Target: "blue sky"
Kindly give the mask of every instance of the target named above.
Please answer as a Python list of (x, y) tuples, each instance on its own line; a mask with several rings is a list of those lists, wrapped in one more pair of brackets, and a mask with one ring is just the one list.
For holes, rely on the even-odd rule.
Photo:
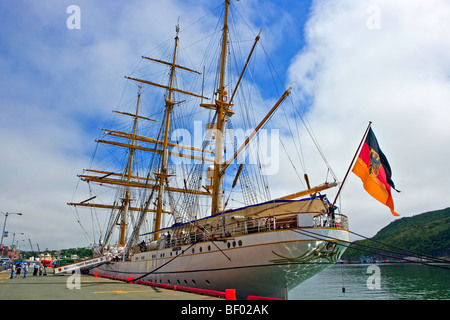
[[(19, 241), (30, 239), (42, 248), (62, 248), (88, 245), (67, 202), (71, 201), (78, 181), (76, 175), (89, 165), (99, 131), (111, 116), (111, 111), (134, 95), (137, 90), (123, 79), (142, 65), (141, 57), (173, 38), (175, 24), (180, 16), (182, 43), (192, 42), (215, 26), (215, 16), (221, 7), (221, 1), (200, 0), (194, 1), (102, 1), (98, 0), (82, 1), (16, 1), (8, 0), (0, 2), (0, 99), (2, 116), (0, 120), (0, 174), (2, 178), (0, 188), (1, 212), (23, 212), (24, 216), (10, 216), (6, 230), (25, 233)], [(276, 67), (284, 87), (294, 84), (293, 98), (301, 111), (308, 110), (306, 117), (338, 178), (342, 179), (368, 121), (374, 121), (373, 129), (393, 171), (393, 180), (402, 193), (394, 196), (396, 211), (405, 216), (448, 206), (448, 175), (444, 168), (448, 166), (450, 134), (447, 122), (449, 118), (450, 41), (446, 33), (450, 28), (450, 7), (447, 1), (330, 0), (302, 1), (284, 1), (242, 0), (232, 2), (256, 33), (263, 27), (262, 44)], [(350, 226), (354, 231), (370, 236), (394, 219), (389, 210), (365, 194), (358, 177), (350, 177), (343, 191), (342, 208), (350, 218)], [(274, 195), (296, 191), (303, 188), (283, 167), (279, 174), (270, 178)], [(66, 12), (69, 5), (78, 5), (81, 10), (81, 30), (69, 30), (65, 24), (69, 16)], [(314, 169), (314, 158), (305, 162), (314, 185), (322, 183), (325, 175)], [(262, 85), (264, 99), (269, 102), (278, 98), (280, 89), (271, 91), (269, 77)], [(305, 146), (305, 155), (311, 151)], [(190, 58), (195, 61), (195, 52)], [(211, 16), (207, 14), (217, 8)]]

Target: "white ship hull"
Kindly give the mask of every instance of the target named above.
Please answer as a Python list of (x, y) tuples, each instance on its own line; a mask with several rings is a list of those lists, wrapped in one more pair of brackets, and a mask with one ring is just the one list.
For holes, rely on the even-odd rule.
[(346, 229), (313, 227), (309, 228), (279, 229), (271, 231), (247, 234), (214, 242), (209, 241), (134, 254), (131, 261), (118, 261), (97, 267), (93, 271), (102, 276), (109, 276), (115, 278), (124, 278), (131, 277), (146, 281), (221, 291), (228, 289), (236, 289), (237, 299), (245, 299), (250, 295), (284, 299), (288, 290), (332, 265), (341, 257), (349, 242), (349, 233)]

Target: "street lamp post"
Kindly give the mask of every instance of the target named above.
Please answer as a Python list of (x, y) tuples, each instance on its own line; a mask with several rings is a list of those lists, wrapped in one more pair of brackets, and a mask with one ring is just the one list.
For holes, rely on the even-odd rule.
[(3, 244), (3, 240), (5, 229), (7, 218), (9, 215), (13, 214), (22, 215), (22, 213), (7, 213), (9, 212), (5, 213), (5, 218), (3, 228), (1, 239), (0, 246), (4, 245)]

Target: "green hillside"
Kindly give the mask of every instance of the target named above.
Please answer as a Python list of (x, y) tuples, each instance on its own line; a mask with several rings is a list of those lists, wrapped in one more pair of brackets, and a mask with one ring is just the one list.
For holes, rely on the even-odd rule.
[[(428, 212), (409, 217), (402, 218), (394, 221), (379, 231), (372, 239), (384, 243), (422, 254), (437, 257), (450, 257), (450, 208)], [(361, 257), (370, 256), (376, 259), (393, 259), (393, 256), (400, 258), (407, 256), (413, 256), (413, 254), (406, 252), (395, 254), (391, 252), (381, 252), (381, 250), (375, 250), (371, 247), (393, 251), (400, 251), (400, 250), (385, 246), (370, 240), (363, 240), (352, 243), (341, 259), (351, 261), (358, 261)], [(370, 248), (362, 246), (369, 246)]]

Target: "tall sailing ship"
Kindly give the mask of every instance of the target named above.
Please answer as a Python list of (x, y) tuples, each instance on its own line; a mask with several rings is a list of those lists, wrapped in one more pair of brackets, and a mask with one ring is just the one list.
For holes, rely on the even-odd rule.
[[(131, 120), (127, 130), (102, 129), (104, 138), (95, 141), (114, 150), (107, 154), (113, 160), (101, 162), (106, 168), (87, 169), (79, 177), (86, 182), (91, 193), (84, 201), (68, 203), (76, 208), (85, 207), (91, 209), (93, 221), (100, 225), (98, 211), (105, 210), (111, 213), (96, 240), (95, 256), (108, 256), (111, 262), (95, 267), (94, 271), (100, 275), (222, 291), (235, 288), (238, 299), (244, 299), (251, 295), (287, 299), (287, 291), (338, 261), (349, 243), (348, 219), (320, 192), (337, 185), (336, 179), (312, 188), (305, 173), (306, 190), (271, 199), (267, 184), (267, 177), (257, 171), (262, 167), (260, 159), (251, 164), (243, 154), (252, 148), (252, 144), (276, 111), (291, 94), (291, 88), (286, 90), (265, 116), (259, 116), (257, 126), (251, 122), (251, 94), (243, 93), (249, 82), (245, 77), (260, 36), (256, 36), (247, 59), (243, 59), (240, 72), (236, 73), (237, 80), (232, 80), (231, 66), (234, 61), (230, 52), (234, 50), (230, 28), (230, 0), (226, 0), (221, 8), (223, 14), (217, 27), (218, 43), (207, 46), (216, 50), (216, 66), (200, 72), (179, 64), (180, 46), (180, 29), (177, 24), (170, 59), (141, 58), (154, 69), (164, 67), (163, 74), (169, 76), (164, 83), (129, 76), (127, 83), (136, 83), (139, 87), (133, 110), (115, 111), (115, 115)], [(200, 145), (179, 142), (181, 133), (193, 133), (187, 129), (201, 112), (207, 115), (207, 124), (202, 128)], [(232, 121), (240, 112), (243, 125), (254, 128), (240, 144), (234, 133)], [(152, 106), (143, 112), (143, 90), (151, 95)], [(108, 200), (99, 200), (104, 193), (93, 190), (99, 186), (105, 188), (112, 197)], [(157, 74), (145, 66), (146, 74)], [(209, 76), (209, 70), (216, 70), (216, 76)], [(212, 92), (206, 89), (209, 82), (213, 85)], [(188, 83), (189, 88), (180, 87), (182, 83)], [(197, 80), (182, 80), (194, 76)], [(200, 63), (207, 65), (205, 57)], [(197, 83), (198, 93), (193, 92)]]

